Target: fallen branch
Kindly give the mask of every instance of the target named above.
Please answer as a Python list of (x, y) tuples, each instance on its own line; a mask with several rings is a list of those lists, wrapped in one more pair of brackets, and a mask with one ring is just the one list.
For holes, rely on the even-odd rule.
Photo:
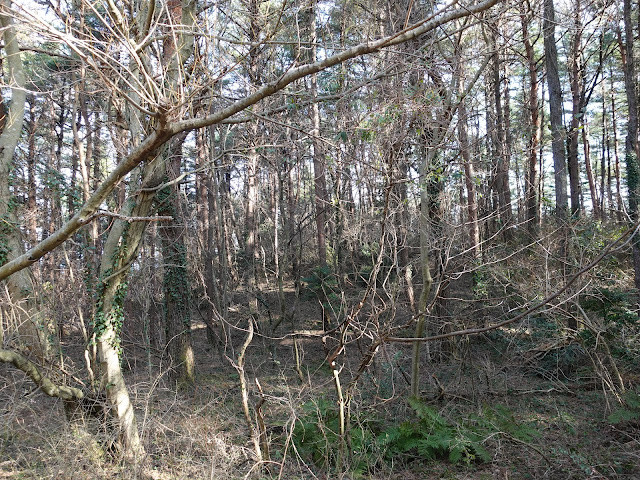
[(77, 388), (61, 385), (56, 385), (47, 377), (41, 373), (37, 365), (32, 362), (22, 355), (14, 351), (4, 349), (0, 349), (0, 362), (6, 363), (10, 363), (23, 372), (34, 381), (43, 392), (48, 396), (60, 398), (67, 401), (72, 400), (79, 400), (85, 397), (83, 391)]

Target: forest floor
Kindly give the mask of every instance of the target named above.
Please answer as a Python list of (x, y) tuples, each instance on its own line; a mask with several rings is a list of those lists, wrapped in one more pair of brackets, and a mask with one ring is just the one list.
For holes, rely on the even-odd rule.
[[(293, 338), (285, 335), (291, 325), (280, 325), (277, 339), (256, 336), (246, 352), (245, 374), (248, 379), (252, 409), (261, 398), (254, 380), (258, 379), (264, 394), (262, 407), (268, 436), (271, 462), (261, 469), (256, 463), (248, 427), (242, 412), (239, 373), (233, 364), (246, 334), (245, 298), (239, 295), (233, 309), (238, 329), (232, 329), (233, 347), (221, 352), (208, 343), (204, 324), (196, 322), (192, 331), (198, 370), (196, 385), (175, 390), (168, 388), (162, 352), (151, 352), (133, 340), (125, 341), (126, 375), (148, 459), (136, 468), (116, 458), (104, 446), (112, 431), (99, 421), (82, 426), (67, 423), (62, 402), (44, 396), (16, 370), (0, 364), (0, 479), (236, 479), (247, 478), (318, 479), (469, 479), (640, 479), (640, 425), (631, 421), (615, 423), (608, 418), (620, 405), (590, 368), (588, 360), (576, 354), (568, 339), (535, 337), (525, 325), (459, 341), (440, 350), (431, 347), (431, 361), (423, 361), (422, 408), (408, 401), (411, 346), (388, 344), (360, 380), (351, 407), (351, 455), (338, 459), (336, 386), (319, 336), (299, 337), (298, 349), (303, 380), (297, 373)], [(339, 359), (343, 388), (358, 368), (367, 341), (353, 341)], [(320, 331), (318, 302), (307, 298), (297, 305), (298, 330)], [(73, 334), (65, 339), (66, 370), (82, 378), (82, 339)], [(461, 442), (460, 458), (428, 441), (434, 434), (454, 436)], [(395, 432), (397, 445), (380, 439), (391, 431)], [(276, 304), (276, 293), (266, 293), (267, 304)], [(633, 374), (622, 371), (625, 381), (634, 386)], [(269, 329), (265, 318), (262, 330)]]

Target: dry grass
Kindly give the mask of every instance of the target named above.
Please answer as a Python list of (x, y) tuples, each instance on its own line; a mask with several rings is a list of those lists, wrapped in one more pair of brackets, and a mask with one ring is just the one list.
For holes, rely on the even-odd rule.
[[(267, 396), (264, 408), (273, 461), (265, 467), (256, 462), (246, 423), (241, 413), (238, 376), (230, 361), (222, 358), (207, 343), (203, 324), (194, 326), (197, 367), (197, 385), (174, 392), (167, 387), (162, 352), (154, 352), (150, 369), (145, 348), (132, 342), (124, 346), (130, 369), (126, 374), (142, 437), (149, 455), (145, 463), (132, 466), (104, 447), (114, 431), (96, 422), (70, 425), (65, 419), (62, 403), (41, 395), (20, 373), (0, 364), (0, 479), (153, 479), (157, 480), (206, 479), (330, 479), (415, 480), (421, 479), (476, 480), (542, 478), (552, 480), (595, 478), (628, 479), (640, 478), (637, 453), (640, 442), (639, 430), (632, 426), (611, 427), (606, 420), (607, 412), (602, 390), (595, 383), (583, 382), (581, 388), (567, 388), (559, 377), (544, 377), (511, 346), (500, 353), (496, 342), (506, 340), (489, 337), (459, 343), (451, 355), (435, 350), (434, 362), (424, 364), (424, 393), (443, 414), (452, 416), (479, 411), (483, 405), (502, 404), (511, 409), (520, 421), (535, 421), (541, 436), (531, 445), (514, 442), (505, 437), (491, 439), (494, 462), (485, 465), (453, 466), (445, 462), (385, 462), (379, 459), (366, 476), (330, 473), (299, 456), (290, 442), (291, 429), (305, 402), (322, 397), (335, 402), (335, 392), (329, 370), (323, 363), (324, 351), (319, 338), (307, 337), (300, 344), (306, 381), (300, 382), (295, 371), (293, 347), (289, 339), (256, 339), (247, 352), (247, 373), (251, 386), (258, 377)], [(376, 360), (361, 381), (352, 407), (357, 414), (387, 424), (412, 417), (405, 400), (408, 388), (400, 369), (408, 364), (410, 347), (390, 345)], [(80, 354), (81, 337), (71, 335), (66, 341), (67, 367), (82, 377)], [(298, 317), (308, 321), (299, 327), (309, 330), (317, 329), (317, 304), (310, 300), (299, 304)], [(353, 343), (342, 358), (345, 384), (358, 367), (362, 354)], [(242, 305), (237, 305), (233, 321), (240, 325), (247, 321)], [(516, 332), (503, 331), (509, 345), (519, 342)], [(242, 342), (244, 333), (234, 329), (233, 342), (236, 347)], [(446, 395), (439, 396), (442, 385)], [(233, 358), (232, 347), (226, 353)]]

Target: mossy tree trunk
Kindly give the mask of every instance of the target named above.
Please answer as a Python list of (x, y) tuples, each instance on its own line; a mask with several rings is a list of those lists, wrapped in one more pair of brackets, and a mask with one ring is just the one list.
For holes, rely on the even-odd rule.
[(171, 362), (170, 378), (174, 384), (180, 385), (194, 383), (194, 357), (191, 342), (191, 323), (190, 310), (192, 305), (188, 277), (187, 253), (185, 242), (185, 226), (180, 206), (180, 189), (176, 181), (180, 173), (182, 154), (182, 147), (181, 142), (175, 149), (166, 163), (167, 167), (167, 179), (171, 184), (159, 191), (157, 198), (159, 215), (172, 217), (173, 219), (159, 228), (164, 263), (163, 268), (165, 311), (165, 328), (168, 354)]
[[(640, 202), (640, 176), (638, 134), (638, 103), (637, 84), (634, 54), (634, 35), (632, 19), (632, 0), (624, 0), (623, 11), (625, 38), (622, 57), (625, 82), (625, 88), (628, 105), (628, 112), (627, 133), (625, 141), (625, 153), (627, 176), (629, 212), (633, 221), (638, 222), (638, 209)], [(635, 287), (640, 291), (640, 235), (636, 233), (632, 242)]]
[[(124, 319), (123, 305), (127, 290), (127, 277), (131, 264), (135, 259), (144, 234), (146, 222), (128, 222), (122, 219), (117, 219), (112, 226), (104, 246), (97, 289), (97, 303), (95, 308), (94, 327), (101, 376), (100, 385), (112, 406), (112, 412), (119, 425), (121, 445), (125, 454), (130, 457), (139, 457), (144, 455), (144, 449), (138, 433), (134, 411), (120, 366), (120, 334)], [(158, 186), (164, 177), (164, 156), (160, 155), (145, 165), (141, 175), (143, 179), (141, 183), (142, 187), (137, 195), (129, 197), (120, 214), (132, 217), (146, 217), (150, 212), (156, 192), (153, 187)]]

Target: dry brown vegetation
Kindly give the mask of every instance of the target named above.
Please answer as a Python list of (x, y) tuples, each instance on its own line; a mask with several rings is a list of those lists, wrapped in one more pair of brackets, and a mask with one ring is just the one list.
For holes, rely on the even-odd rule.
[[(613, 357), (607, 358), (600, 347), (589, 343), (586, 324), (576, 334), (563, 327), (568, 315), (582, 315), (567, 298), (555, 308), (533, 314), (517, 324), (479, 335), (458, 337), (430, 344), (429, 359), (424, 354), (421, 393), (425, 403), (462, 432), (464, 419), (492, 415), (490, 409), (501, 405), (513, 416), (514, 433), (498, 429), (481, 440), (491, 459), (448, 462), (446, 456), (428, 462), (413, 451), (390, 456), (378, 438), (370, 437), (366, 448), (351, 445), (354, 453), (337, 465), (334, 455), (338, 448), (335, 419), (338, 408), (335, 385), (326, 358), (337, 338), (331, 333), (323, 344), (318, 302), (305, 285), (298, 299), (292, 284), (286, 290), (287, 305), (297, 305), (294, 314), (297, 335), (292, 335), (289, 318), (272, 334), (269, 319), (276, 319), (277, 292), (263, 285), (258, 331), (246, 352), (245, 367), (253, 427), (257, 431), (255, 409), (261, 398), (271, 461), (258, 463), (242, 409), (237, 354), (246, 337), (248, 293), (240, 290), (234, 296), (228, 321), (230, 340), (226, 345), (208, 343), (205, 324), (197, 321), (192, 328), (197, 363), (195, 384), (175, 390), (169, 387), (166, 354), (143, 341), (146, 321), (142, 308), (149, 292), (141, 278), (133, 277), (127, 303), (128, 321), (123, 334), (124, 368), (148, 457), (134, 466), (118, 456), (111, 419), (86, 417), (68, 423), (62, 401), (44, 397), (22, 373), (2, 365), (0, 460), (1, 478), (148, 478), (161, 479), (216, 478), (527, 479), (637, 478), (640, 429), (636, 420), (614, 422), (608, 416), (624, 406), (624, 395), (613, 378), (612, 359), (628, 392), (637, 387), (637, 325), (627, 324), (613, 336), (606, 332), (619, 320), (610, 316), (608, 325), (587, 300), (598, 291), (591, 282), (616, 279), (606, 287), (622, 289), (628, 280), (619, 266), (626, 254), (618, 253), (582, 278), (572, 297), (591, 321), (601, 327), (600, 345), (607, 344)], [(484, 292), (473, 286), (468, 272), (451, 281), (444, 318), (435, 319), (446, 331), (495, 322), (505, 314), (520, 311), (545, 280), (539, 256), (525, 249), (507, 261), (484, 269)], [(384, 344), (359, 380), (351, 404), (350, 429), (353, 443), (361, 430), (378, 434), (405, 421), (419, 422), (408, 402), (411, 346), (400, 343)], [(370, 340), (354, 333), (372, 328), (367, 322), (388, 320), (388, 307), (393, 304), (396, 325), (411, 317), (402, 295), (391, 298), (385, 285), (369, 300), (338, 359), (343, 389), (356, 376)], [(82, 335), (70, 303), (60, 300), (55, 303), (65, 334), (61, 344), (65, 372), (85, 379)], [(324, 460), (295, 442), (294, 426), (315, 423), (325, 434), (327, 445), (314, 453), (332, 457)], [(353, 307), (360, 299), (364, 290), (353, 283), (341, 291), (340, 302)], [(617, 304), (636, 314), (623, 289)], [(519, 428), (535, 430), (535, 435), (523, 441), (517, 437)], [(294, 337), (298, 348), (302, 382), (296, 370)], [(264, 397), (260, 395), (254, 379), (259, 379)], [(583, 251), (585, 260), (598, 253)]]

